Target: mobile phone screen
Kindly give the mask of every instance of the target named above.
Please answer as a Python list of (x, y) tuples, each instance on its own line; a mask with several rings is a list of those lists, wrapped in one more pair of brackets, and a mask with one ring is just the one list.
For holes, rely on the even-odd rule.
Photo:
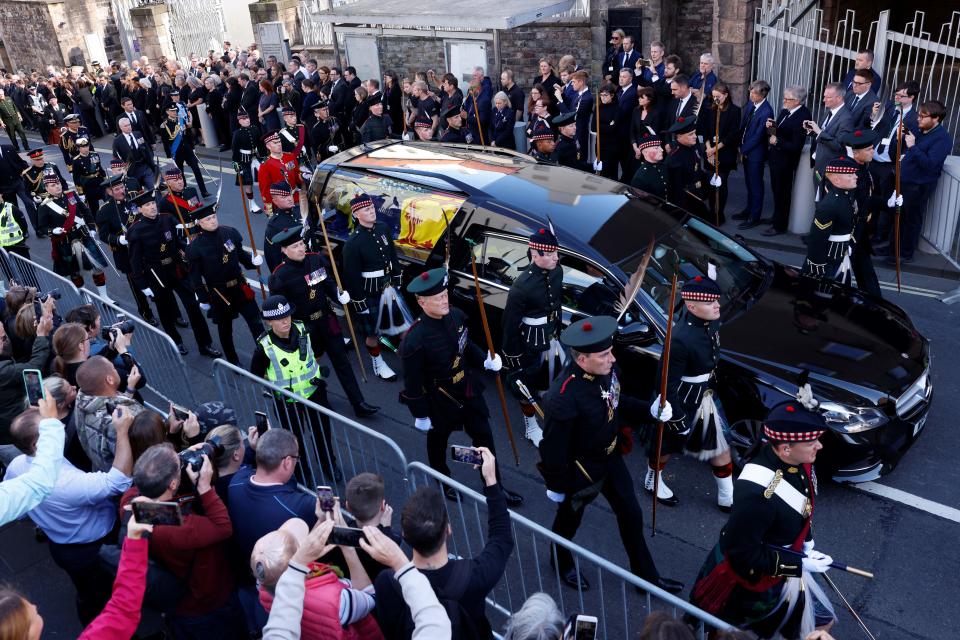
[(36, 369), (28, 369), (23, 371), (23, 378), (27, 397), (30, 405), (34, 406), (38, 406), (39, 400), (44, 397), (42, 382), (42, 376), (40, 371)]
[(131, 502), (133, 512), (137, 522), (143, 524), (177, 526), (182, 525), (182, 515), (179, 504), (175, 502), (138, 502)]
[(342, 527), (335, 526), (332, 530), (327, 542), (330, 544), (354, 547), (360, 547), (360, 539), (365, 539), (363, 530), (358, 528)]
[(596, 632), (597, 623), (596, 618), (582, 616), (578, 616), (575, 625), (574, 640), (595, 640)]
[(255, 418), (258, 435), (263, 436), (268, 429), (268, 422), (266, 413), (258, 411), (255, 414)]
[(178, 420), (183, 421), (187, 420), (189, 416), (188, 412), (184, 409), (181, 408), (174, 405), (173, 410), (175, 416)]
[(335, 497), (331, 487), (325, 486), (317, 486), (317, 492), (318, 500), (320, 505), (321, 511), (328, 512), (333, 512), (335, 505)]
[(468, 464), (482, 465), (483, 461), (482, 456), (476, 448), (453, 445), (451, 448), (451, 458), (455, 461)]

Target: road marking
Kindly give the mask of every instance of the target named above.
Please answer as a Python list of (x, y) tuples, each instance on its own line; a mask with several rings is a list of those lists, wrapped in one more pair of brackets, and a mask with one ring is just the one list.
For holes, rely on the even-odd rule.
[(864, 482), (852, 486), (865, 492), (895, 501), (956, 523), (960, 523), (960, 509), (953, 508), (909, 493), (898, 489), (872, 482)]
[[(944, 292), (934, 292), (911, 287), (903, 284), (899, 293), (937, 299), (941, 298)], [(880, 284), (881, 289), (893, 292), (898, 292), (898, 287), (894, 284), (890, 284), (882, 282)]]

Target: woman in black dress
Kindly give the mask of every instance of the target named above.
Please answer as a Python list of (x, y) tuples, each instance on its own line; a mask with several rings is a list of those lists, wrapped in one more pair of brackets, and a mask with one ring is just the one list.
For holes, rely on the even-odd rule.
[(542, 90), (553, 96), (553, 87), (561, 82), (555, 73), (552, 62), (549, 58), (541, 58), (539, 61), (539, 74), (533, 78), (531, 85), (542, 85)]
[[(617, 135), (618, 126), (616, 120), (618, 109), (618, 104), (615, 98), (616, 89), (610, 84), (606, 84), (600, 88), (599, 95), (600, 101), (598, 109), (600, 114), (592, 113), (590, 131), (597, 132), (599, 123), (599, 159), (601, 163), (600, 175), (614, 180), (618, 180), (618, 164), (617, 159), (620, 142)], [(582, 157), (587, 157), (590, 150), (581, 150)], [(633, 176), (624, 176), (629, 179)]]
[(657, 101), (657, 95), (652, 87), (641, 87), (637, 89), (638, 105), (633, 111), (631, 126), (631, 141), (636, 160), (640, 161), (641, 153), (638, 146), (643, 137), (648, 134), (653, 135), (660, 135), (666, 127), (663, 122), (662, 111)]
[(384, 73), (383, 99), (386, 104), (391, 121), (394, 134), (398, 135), (404, 130), (402, 100), (402, 88), (395, 72), (387, 69)]
[[(704, 171), (708, 174), (713, 189), (709, 189), (709, 205), (713, 222), (719, 226), (725, 222), (724, 211), (728, 196), (729, 173), (736, 169), (740, 132), (741, 111), (738, 106), (732, 103), (727, 84), (718, 81), (712, 88), (712, 105), (700, 112), (697, 124), (697, 132), (704, 142)], [(715, 184), (718, 178), (720, 182), (719, 187)]]

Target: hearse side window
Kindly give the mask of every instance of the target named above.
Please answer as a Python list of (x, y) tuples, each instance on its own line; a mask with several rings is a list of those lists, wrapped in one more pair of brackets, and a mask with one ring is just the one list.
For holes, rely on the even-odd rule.
[(530, 264), (527, 249), (527, 242), (515, 240), (493, 235), (487, 235), (484, 242), (473, 246), (474, 257), (476, 261), (479, 275), (490, 281), (509, 287), (526, 267)]

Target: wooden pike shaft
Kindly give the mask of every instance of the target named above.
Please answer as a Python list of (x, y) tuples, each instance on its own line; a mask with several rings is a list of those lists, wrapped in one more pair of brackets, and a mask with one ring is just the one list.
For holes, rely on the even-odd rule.
[[(248, 232), (248, 237), (253, 255), (257, 256), (257, 251), (253, 234), (243, 181), (242, 175), (238, 172), (238, 180), (240, 188), (240, 195)], [(262, 278), (259, 266), (256, 267), (262, 300), (266, 299), (265, 289)]]
[[(665, 407), (666, 400), (667, 375), (668, 371), (673, 324), (674, 308), (676, 297), (678, 276), (675, 269), (672, 277), (665, 339), (662, 358), (662, 369), (660, 389), (660, 411)], [(661, 452), (664, 427), (664, 421), (658, 421), (654, 480), (651, 537), (656, 536), (657, 500), (659, 485)]]

